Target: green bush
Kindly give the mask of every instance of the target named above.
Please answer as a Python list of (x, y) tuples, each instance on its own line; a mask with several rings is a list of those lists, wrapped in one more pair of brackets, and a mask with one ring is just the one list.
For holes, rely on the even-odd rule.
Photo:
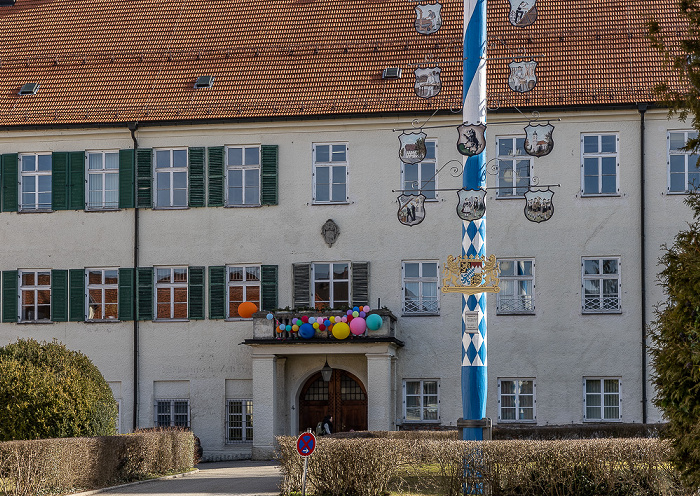
[(114, 433), (117, 408), (111, 389), (95, 365), (82, 353), (70, 350), (55, 341), (50, 343), (21, 339), (0, 349), (0, 437), (0, 441), (66, 437), (110, 435)]

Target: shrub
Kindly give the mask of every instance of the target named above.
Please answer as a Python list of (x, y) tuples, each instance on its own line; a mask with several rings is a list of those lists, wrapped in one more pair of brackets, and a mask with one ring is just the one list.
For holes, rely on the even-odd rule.
[(80, 436), (110, 435), (114, 433), (117, 408), (111, 389), (95, 365), (82, 353), (70, 350), (55, 341), (50, 343), (21, 339), (0, 349), (0, 403), (3, 407), (0, 411), (0, 441)]

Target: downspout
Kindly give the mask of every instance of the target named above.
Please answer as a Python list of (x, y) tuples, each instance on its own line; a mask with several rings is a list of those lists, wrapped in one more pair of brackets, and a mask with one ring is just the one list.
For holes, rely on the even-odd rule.
[[(136, 312), (137, 298), (138, 289), (135, 286), (132, 296), (132, 307), (134, 312), (133, 325), (133, 430), (135, 431), (138, 427), (139, 385), (138, 365), (139, 349), (139, 325)], [(139, 264), (139, 210), (134, 197), (134, 268), (135, 274)], [(135, 133), (138, 127), (138, 122), (128, 123), (128, 128), (130, 132), (133, 143), (134, 155), (134, 162), (136, 158), (136, 152), (138, 148), (138, 142)], [(136, 187), (134, 191), (136, 194)]]
[(638, 103), (638, 109), (640, 116), (640, 240), (641, 244), (640, 249), (641, 265), (641, 304), (642, 326), (641, 343), (642, 341), (641, 354), (642, 378), (642, 423), (647, 424), (647, 330), (646, 307), (646, 277), (645, 222), (645, 113), (648, 107), (648, 103)]

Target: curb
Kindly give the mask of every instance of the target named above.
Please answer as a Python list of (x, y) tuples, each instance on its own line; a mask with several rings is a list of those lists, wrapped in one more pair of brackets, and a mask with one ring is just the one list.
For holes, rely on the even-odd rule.
[(196, 474), (201, 470), (196, 467), (193, 471), (150, 479), (142, 480), (124, 484), (76, 493), (71, 493), (66, 496), (88, 496), (103, 493), (110, 491), (155, 481), (173, 479), (185, 477)]

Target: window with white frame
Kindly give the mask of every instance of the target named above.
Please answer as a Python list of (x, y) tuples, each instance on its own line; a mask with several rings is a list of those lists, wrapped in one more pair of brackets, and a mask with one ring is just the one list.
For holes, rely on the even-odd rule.
[(118, 319), (118, 269), (86, 269), (88, 302), (87, 303), (87, 320), (92, 321), (110, 321)]
[(49, 153), (32, 153), (30, 154), (19, 154), (19, 160), (21, 165), (20, 182), (21, 195), (20, 202), (20, 210), (25, 211), (51, 210), (52, 206), (52, 155)]
[(622, 419), (621, 412), (621, 382), (619, 378), (590, 378), (586, 377), (583, 381), (584, 399), (584, 421), (619, 421)]
[(155, 178), (155, 187), (156, 191), (155, 200), (155, 208), (165, 208), (188, 207), (188, 152), (187, 148), (177, 149), (154, 149)]
[(190, 407), (188, 399), (157, 399), (155, 406), (155, 417), (154, 422), (156, 427), (182, 427), (186, 428), (190, 427)]
[(509, 314), (528, 313), (533, 313), (535, 308), (534, 301), (534, 273), (535, 263), (533, 259), (502, 259), (498, 260), (499, 268), (500, 286), (501, 290), (497, 295), (497, 313)]
[(498, 417), (500, 422), (532, 422), (536, 421), (536, 400), (535, 393), (536, 389), (535, 380), (532, 378), (502, 378), (498, 380), (498, 396), (499, 410)]
[(103, 210), (118, 209), (119, 205), (119, 151), (87, 151), (86, 156), (87, 178), (87, 201), (86, 206), (88, 210)]
[(696, 131), (672, 131), (668, 133), (668, 191), (672, 193), (686, 193), (700, 188), (700, 169), (697, 164), (700, 157), (697, 152), (681, 150), (690, 138), (695, 139), (699, 136)]
[(498, 181), (497, 198), (508, 198), (521, 197), (528, 189), (530, 184), (531, 172), (533, 165), (532, 156), (528, 155), (525, 151), (524, 145), (525, 137), (497, 137), (498, 167)]
[(228, 399), (226, 402), (226, 443), (231, 443), (252, 442), (253, 438), (253, 402), (249, 399)]
[(404, 388), (404, 421), (409, 422), (428, 422), (440, 420), (439, 409), (439, 381), (434, 379), (406, 379), (403, 384)]
[(226, 148), (227, 188), (227, 206), (255, 206), (260, 205), (260, 177), (261, 171), (260, 150), (260, 146), (230, 146)]
[(347, 151), (349, 147), (344, 143), (314, 143), (313, 148), (313, 203), (348, 203), (347, 185), (348, 169)]
[(417, 195), (422, 193), (428, 200), (437, 199), (437, 177), (436, 173), (437, 153), (437, 140), (433, 139), (425, 139), (426, 155), (423, 161), (413, 164), (401, 162), (401, 168), (402, 188), (407, 195)]
[(228, 266), (227, 270), (228, 272), (227, 284), (228, 290), (228, 318), (241, 318), (238, 312), (238, 307), (245, 301), (252, 302), (260, 309), (261, 282), (260, 269), (260, 265), (242, 266)]
[(621, 311), (620, 296), (620, 289), (621, 285), (620, 276), (620, 259), (616, 257), (604, 258), (582, 258), (582, 281), (583, 313), (617, 312)]
[(619, 172), (618, 145), (619, 137), (615, 134), (583, 134), (581, 138), (581, 151), (582, 155), (581, 168), (581, 192), (583, 196), (619, 195)]
[(438, 273), (438, 262), (434, 261), (404, 261), (402, 265), (404, 298), (403, 309), (403, 314), (439, 314), (438, 288), (439, 284)]
[(312, 298), (316, 309), (349, 307), (350, 299), (350, 262), (334, 262), (332, 263), (313, 263), (311, 267), (313, 286), (313, 293)]
[(188, 272), (187, 267), (159, 267), (155, 269), (156, 283), (156, 318), (159, 320), (184, 320), (188, 318)]
[(49, 322), (51, 318), (51, 270), (19, 270), (20, 284), (20, 322)]

